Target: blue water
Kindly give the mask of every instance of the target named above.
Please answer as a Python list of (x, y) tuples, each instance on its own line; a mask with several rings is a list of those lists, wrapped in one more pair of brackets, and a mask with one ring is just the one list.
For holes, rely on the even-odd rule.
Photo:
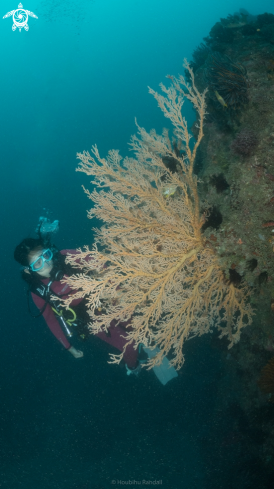
[[(219, 409), (217, 386), (223, 373), (220, 352), (212, 349), (208, 338), (196, 340), (186, 346), (186, 363), (177, 380), (163, 388), (151, 372), (142, 374), (140, 379), (127, 378), (123, 368), (107, 364), (108, 348), (95, 340), (84, 345), (84, 359), (76, 360), (63, 351), (41, 319), (33, 320), (28, 316), (25, 289), (19, 275), (19, 270), (13, 259), (13, 250), (20, 240), (31, 235), (44, 208), (48, 209), (50, 217), (60, 220), (61, 228), (55, 244), (60, 248), (72, 248), (92, 243), (92, 224), (85, 215), (90, 205), (80, 186), (89, 182), (82, 173), (75, 173), (77, 152), (88, 151), (95, 142), (104, 156), (109, 149), (119, 149), (123, 155), (128, 154), (128, 141), (135, 130), (134, 117), (141, 126), (159, 131), (168, 125), (146, 87), (157, 88), (167, 75), (182, 73), (183, 57), (190, 59), (193, 51), (219, 19), (245, 7), (251, 14), (274, 13), (273, 1), (209, 1), (156, 0), (32, 1), (23, 0), (23, 7), (35, 13), (39, 20), (29, 17), (29, 32), (12, 31), (12, 17), (0, 21), (1, 89), (0, 133), (1, 137), (1, 287), (0, 396), (0, 488), (7, 489), (91, 489), (104, 489), (127, 484), (146, 487), (145, 481), (163, 481), (155, 487), (194, 489), (212, 487), (230, 488), (229, 464), (237, 459), (237, 450), (222, 441), (232, 421), (220, 419), (217, 438), (212, 414)], [(17, 7), (17, 0), (1, 1), (0, 18)], [(218, 477), (209, 487), (207, 476), (209, 469), (213, 475), (213, 464)], [(187, 116), (191, 124), (193, 113), (187, 108)], [(232, 387), (226, 395), (233, 401)]]

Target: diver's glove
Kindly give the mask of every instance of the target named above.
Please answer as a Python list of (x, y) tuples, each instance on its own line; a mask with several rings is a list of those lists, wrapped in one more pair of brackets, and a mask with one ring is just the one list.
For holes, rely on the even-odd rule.
[(75, 358), (79, 358), (83, 357), (83, 352), (74, 348), (72, 345), (68, 350), (74, 357)]

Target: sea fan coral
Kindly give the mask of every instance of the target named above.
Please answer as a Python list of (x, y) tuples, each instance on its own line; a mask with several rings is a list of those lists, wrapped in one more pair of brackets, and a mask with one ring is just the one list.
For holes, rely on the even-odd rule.
[[(249, 289), (243, 285), (238, 288), (226, 280), (214, 250), (203, 236), (202, 229), (206, 216), (201, 212), (198, 191), (198, 181), (193, 169), (198, 148), (202, 139), (205, 113), (205, 92), (200, 93), (196, 87), (193, 72), (185, 60), (185, 67), (189, 72), (192, 84), (187, 84), (184, 77), (167, 76), (171, 81), (171, 87), (161, 86), (163, 95), (149, 89), (167, 119), (171, 121), (175, 130), (176, 144), (172, 145), (166, 130), (160, 136), (154, 131), (148, 133), (138, 125), (139, 136), (132, 136), (131, 145), (135, 157), (122, 159), (117, 150), (110, 151), (107, 158), (101, 157), (95, 145), (91, 151), (78, 154), (80, 162), (79, 170), (90, 176), (97, 189), (92, 192), (86, 191), (94, 205), (88, 215), (103, 220), (104, 224), (97, 233), (96, 242), (92, 250), (87, 249), (67, 258), (80, 272), (66, 280), (76, 292), (72, 298), (86, 297), (91, 321), (90, 327), (93, 333), (107, 330), (113, 319), (132, 321), (126, 333), (127, 344), (143, 344), (149, 347), (158, 346), (159, 352), (154, 358), (147, 360), (147, 366), (159, 365), (169, 352), (174, 355), (170, 363), (180, 369), (184, 361), (182, 348), (186, 340), (210, 332), (215, 326), (220, 330), (220, 337), (228, 337), (230, 347), (239, 341), (241, 329), (251, 323), (253, 311), (249, 302)], [(189, 100), (197, 111), (196, 140), (192, 146), (186, 120), (181, 112), (185, 99)], [(172, 172), (164, 162), (177, 161), (177, 172)], [(95, 310), (104, 304), (105, 313), (98, 318)], [(121, 361), (122, 355), (111, 355), (114, 363)]]
[(239, 132), (233, 142), (232, 142), (230, 147), (232, 151), (236, 154), (244, 156), (250, 156), (258, 144), (258, 140), (256, 135), (255, 132), (250, 129), (246, 128), (245, 128)]

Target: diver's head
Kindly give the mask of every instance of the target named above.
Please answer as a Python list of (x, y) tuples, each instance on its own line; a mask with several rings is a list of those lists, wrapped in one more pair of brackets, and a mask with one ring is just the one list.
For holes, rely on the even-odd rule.
[(14, 257), (16, 261), (20, 263), (23, 267), (23, 272), (29, 274), (33, 273), (38, 275), (44, 278), (50, 278), (53, 267), (53, 255), (54, 253), (50, 246), (45, 247), (45, 244), (43, 240), (39, 238), (40, 239), (27, 238), (22, 241), (16, 248), (14, 253)]
[(51, 278), (51, 272), (53, 268), (53, 251), (49, 248), (46, 249), (42, 247), (37, 247), (28, 254), (29, 265), (24, 272), (29, 273), (33, 272), (44, 278)]

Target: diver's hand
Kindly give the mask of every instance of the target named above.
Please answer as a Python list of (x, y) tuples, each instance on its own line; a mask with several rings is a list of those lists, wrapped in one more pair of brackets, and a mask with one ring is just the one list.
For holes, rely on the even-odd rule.
[(72, 345), (68, 350), (74, 357), (75, 358), (79, 358), (83, 357), (83, 352), (74, 348)]

